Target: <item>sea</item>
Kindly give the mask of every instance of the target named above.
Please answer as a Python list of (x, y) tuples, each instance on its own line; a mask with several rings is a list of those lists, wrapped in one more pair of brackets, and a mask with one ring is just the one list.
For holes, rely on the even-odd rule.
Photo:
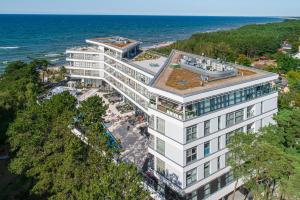
[(273, 17), (235, 17), (191, 16), (142, 16), (110, 15), (0, 15), (0, 73), (3, 72), (8, 63), (14, 61), (19, 60), (27, 62), (33, 59), (47, 59), (54, 65), (63, 64), (65, 59), (65, 49), (76, 46), (84, 46), (87, 38), (99, 37), (118, 36), (126, 37), (140, 41), (144, 47), (155, 45), (163, 42), (167, 42), (185, 39), (198, 32), (207, 32), (237, 28), (249, 24), (257, 24), (283, 21), (283, 18)]

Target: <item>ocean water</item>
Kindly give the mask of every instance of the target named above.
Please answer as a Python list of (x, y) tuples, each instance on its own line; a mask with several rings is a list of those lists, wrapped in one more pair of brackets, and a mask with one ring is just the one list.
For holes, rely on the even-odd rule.
[(28, 61), (35, 58), (44, 58), (55, 64), (64, 62), (66, 48), (85, 45), (85, 39), (95, 37), (120, 36), (126, 37), (141, 41), (143, 46), (147, 46), (166, 41), (173, 41), (187, 38), (195, 32), (201, 32), (235, 28), (248, 24), (274, 22), (284, 20), (280, 18), (256, 17), (196, 17), (174, 16), (125, 16), (91, 15), (0, 15), (0, 73), (9, 62), (17, 60)]

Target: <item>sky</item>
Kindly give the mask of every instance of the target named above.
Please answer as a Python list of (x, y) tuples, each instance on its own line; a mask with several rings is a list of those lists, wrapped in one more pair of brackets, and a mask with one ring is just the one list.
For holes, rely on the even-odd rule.
[(300, 0), (0, 0), (0, 14), (113, 14), (146, 15), (188, 15), (211, 16), (300, 16)]

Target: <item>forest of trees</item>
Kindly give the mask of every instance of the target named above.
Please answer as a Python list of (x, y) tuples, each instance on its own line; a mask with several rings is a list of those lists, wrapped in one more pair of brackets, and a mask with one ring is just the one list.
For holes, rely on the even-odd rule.
[[(41, 89), (36, 70), (39, 64), (33, 62), (28, 64), (20, 62), (10, 63), (5, 72), (1, 77), (0, 84), (2, 86), (0, 90), (1, 100), (0, 108), (6, 111), (0, 113), (3, 138), (6, 138), (9, 145), (11, 158), (9, 168), (11, 172), (18, 175), (22, 181), (23, 190), (18, 189), (19, 193), (7, 191), (16, 187), (0, 186), (0, 199), (123, 199), (147, 199), (148, 195), (141, 183), (141, 178), (135, 166), (121, 162), (117, 164), (113, 160), (116, 150), (107, 145), (101, 124), (107, 108), (102, 99), (96, 96), (89, 98), (78, 107), (76, 98), (66, 92), (54, 96), (50, 99), (37, 104), (36, 97)], [(80, 126), (86, 127), (84, 133), (90, 145), (87, 145), (71, 132), (70, 125), (79, 114), (82, 118)], [(105, 152), (104, 154), (98, 152)]]
[[(98, 97), (89, 98), (78, 107), (75, 98), (68, 93), (63, 93), (41, 103), (37, 103), (36, 98), (43, 90), (37, 69), (43, 70), (48, 62), (40, 61), (34, 61), (30, 63), (15, 62), (8, 65), (4, 74), (0, 76), (0, 145), (8, 145), (10, 149), (10, 158), (9, 170), (14, 174), (18, 175), (17, 184), (22, 180), (22, 188), (16, 185), (0, 187), (0, 199), (127, 199), (148, 199), (148, 195), (141, 186), (141, 179), (135, 166), (122, 163), (116, 164), (112, 159), (117, 150), (107, 146), (101, 123), (107, 108), (102, 99)], [(279, 113), (275, 118), (276, 124), (264, 128), (257, 133), (236, 133), (230, 139), (229, 148), (231, 152), (228, 162), (232, 167), (233, 174), (236, 179), (242, 178), (245, 183), (245, 187), (250, 190), (255, 199), (262, 200), (278, 199), (283, 200), (292, 200), (300, 198), (300, 74), (300, 61), (292, 58), (288, 55), (276, 53), (282, 41), (287, 40), (296, 48), (300, 43), (300, 21), (289, 21), (274, 23), (263, 25), (249, 25), (236, 30), (194, 34), (190, 39), (179, 41), (169, 47), (156, 50), (162, 53), (168, 53), (173, 48), (193, 53), (234, 61), (248, 65), (253, 58), (264, 55), (276, 58), (278, 66), (270, 71), (285, 74), (288, 81), (289, 92), (279, 94)], [(84, 133), (91, 145), (86, 145), (72, 133), (69, 125), (74, 121), (74, 117), (81, 115), (80, 126), (84, 127)], [(100, 150), (106, 154), (99, 154)]]
[(300, 20), (289, 20), (284, 22), (255, 25), (247, 25), (235, 30), (222, 31), (206, 33), (196, 33), (187, 39), (178, 41), (168, 47), (164, 47), (156, 50), (160, 53), (168, 55), (172, 49), (180, 50), (201, 55), (203, 54), (209, 57), (218, 58), (229, 61), (247, 61), (247, 58), (252, 58), (264, 55), (270, 55), (275, 54), (280, 47), (283, 41), (288, 40), (293, 46), (292, 52), (295, 52), (300, 44)]

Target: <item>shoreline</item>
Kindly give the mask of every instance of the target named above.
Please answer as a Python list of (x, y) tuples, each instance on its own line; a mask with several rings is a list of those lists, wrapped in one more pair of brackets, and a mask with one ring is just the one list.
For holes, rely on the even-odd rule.
[[(194, 31), (192, 30), (189, 32), (187, 27), (186, 36), (180, 37), (175, 37), (177, 32), (174, 32), (174, 37), (178, 39), (170, 40), (168, 38), (168, 34), (165, 35), (167, 36), (165, 39), (167, 40), (160, 42), (155, 42), (155, 40), (151, 41), (147, 41), (148, 45), (143, 46), (143, 39), (141, 39), (142, 44), (141, 47), (142, 49), (149, 50), (157, 48), (166, 47), (171, 45), (175, 43), (179, 40), (184, 40), (188, 39), (193, 35), (199, 33), (206, 33), (222, 31), (238, 29), (244, 26), (258, 24), (278, 23), (282, 22), (288, 18), (282, 17), (266, 17), (271, 21), (265, 22), (253, 22), (248, 23), (246, 22), (239, 24), (231, 24), (215, 25), (215, 28), (213, 23), (211, 29), (209, 26), (203, 30), (202, 31), (200, 25), (198, 31)], [(12, 62), (16, 60), (20, 60), (26, 62), (30, 61), (34, 58), (41, 59), (46, 59), (50, 61), (54, 65), (60, 65), (62, 66), (66, 64), (64, 54), (65, 49), (57, 49), (57, 51), (50, 50), (48, 53), (46, 48), (44, 52), (35, 52), (35, 54), (44, 54), (40, 56), (33, 55), (32, 57), (28, 57), (25, 53), (17, 57), (9, 59), (3, 59), (3, 61), (0, 61), (0, 74), (4, 70), (8, 63)], [(28, 47), (24, 47), (16, 49), (4, 49), (10, 54), (15, 51), (22, 51)], [(208, 17), (220, 17), (222, 16), (206, 16)], [(188, 17), (198, 17), (196, 16), (185, 16)], [(82, 47), (87, 44), (82, 43)], [(185, 17), (183, 16), (173, 16), (176, 17)], [(236, 18), (241, 18), (243, 17), (236, 16)], [(230, 18), (235, 16), (227, 16)], [(3, 48), (0, 52), (4, 52)], [(276, 22), (272, 20), (277, 19)], [(253, 17), (253, 21), (254, 19), (257, 17)], [(135, 37), (139, 37), (138, 35)], [(64, 48), (68, 48), (67, 46)]]
[[(225, 31), (236, 30), (245, 26), (252, 25), (263, 25), (273, 23), (281, 23), (285, 21), (286, 20), (300, 20), (300, 16), (299, 18), (290, 18), (282, 17), (278, 17), (277, 18), (282, 20), (280, 21), (273, 22), (257, 23), (252, 23), (246, 24), (236, 27), (221, 28), (217, 28), (213, 30), (201, 31), (197, 31), (192, 33), (187, 37), (180, 40), (185, 40), (190, 38), (191, 37), (195, 34), (206, 33), (211, 33), (221, 31)], [(173, 41), (165, 41), (148, 46), (146, 46), (142, 47), (142, 49), (147, 51), (148, 50), (152, 50), (158, 48), (166, 47), (170, 46), (175, 43), (180, 39)]]

